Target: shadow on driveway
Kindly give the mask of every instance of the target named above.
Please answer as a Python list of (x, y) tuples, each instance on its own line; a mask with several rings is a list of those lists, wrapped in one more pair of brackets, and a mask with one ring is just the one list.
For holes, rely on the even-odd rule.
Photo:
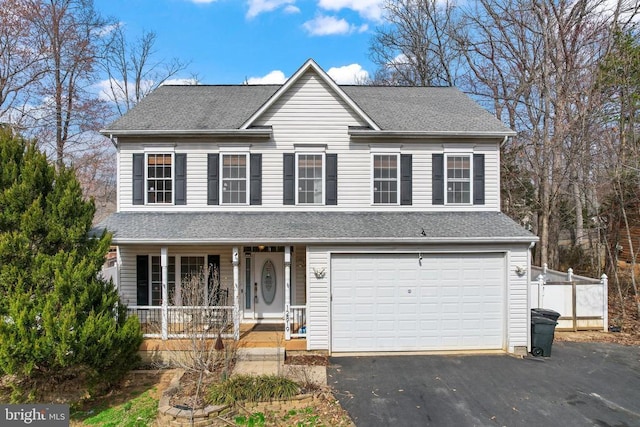
[(574, 426), (623, 427), (640, 426), (640, 347), (630, 347), (604, 343), (587, 343), (555, 342), (551, 358), (516, 358), (505, 355), (453, 356), (400, 356), (333, 357), (328, 372), (328, 384), (332, 386), (341, 404), (349, 413), (357, 426), (448, 426), (455, 427), (478, 426)]

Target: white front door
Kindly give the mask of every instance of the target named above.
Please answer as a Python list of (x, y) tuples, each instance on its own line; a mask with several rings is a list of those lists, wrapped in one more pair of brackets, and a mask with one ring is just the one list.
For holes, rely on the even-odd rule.
[(255, 296), (254, 301), (255, 317), (260, 319), (275, 318), (282, 319), (284, 311), (284, 254), (280, 252), (256, 252), (254, 255), (253, 279)]

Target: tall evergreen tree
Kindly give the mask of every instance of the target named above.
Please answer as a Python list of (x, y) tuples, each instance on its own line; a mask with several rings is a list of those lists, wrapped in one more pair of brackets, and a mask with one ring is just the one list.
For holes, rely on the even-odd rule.
[(111, 240), (108, 234), (91, 238), (90, 231), (95, 208), (93, 202), (83, 200), (82, 191), (73, 170), (63, 167), (56, 170), (34, 144), (14, 135), (8, 129), (1, 129), (0, 137), (0, 373), (15, 375), (20, 380), (25, 379), (70, 377), (80, 372), (91, 381), (114, 382), (134, 364), (142, 338), (137, 318), (126, 318), (126, 312), (112, 283), (103, 280), (98, 276)]

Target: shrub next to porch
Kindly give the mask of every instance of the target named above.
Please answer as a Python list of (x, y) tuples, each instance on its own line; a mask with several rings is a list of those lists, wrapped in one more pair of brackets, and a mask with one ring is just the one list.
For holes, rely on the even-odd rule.
[(0, 343), (0, 373), (15, 375), (18, 380), (46, 379), (52, 381), (81, 375), (91, 381), (114, 381), (131, 367), (142, 339), (138, 319), (127, 317), (114, 287), (98, 277), (111, 239), (107, 234), (91, 239), (89, 232), (95, 209), (93, 202), (83, 200), (81, 189), (73, 171), (64, 167), (57, 171), (33, 145), (3, 129), (0, 133)]

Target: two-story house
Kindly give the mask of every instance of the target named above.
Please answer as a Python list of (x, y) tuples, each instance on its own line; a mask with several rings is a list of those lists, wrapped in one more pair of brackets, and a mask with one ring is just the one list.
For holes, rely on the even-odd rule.
[(166, 325), (180, 308), (181, 278), (210, 264), (219, 267), (221, 285), (229, 294), (225, 307), (233, 313), (236, 338), (240, 322), (283, 322), (287, 337), (305, 337), (307, 349), (334, 352), (453, 350), (500, 350), (519, 353), (527, 350), (529, 329), (528, 284), (530, 250), (537, 238), (500, 212), (500, 145), (514, 133), (456, 88), (339, 86), (311, 59), (282, 85), (162, 86), (102, 132), (117, 145), (118, 211), (100, 225), (113, 233), (113, 244), (118, 246), (118, 286), (124, 301), (137, 313), (157, 311), (164, 338), (173, 336)]

